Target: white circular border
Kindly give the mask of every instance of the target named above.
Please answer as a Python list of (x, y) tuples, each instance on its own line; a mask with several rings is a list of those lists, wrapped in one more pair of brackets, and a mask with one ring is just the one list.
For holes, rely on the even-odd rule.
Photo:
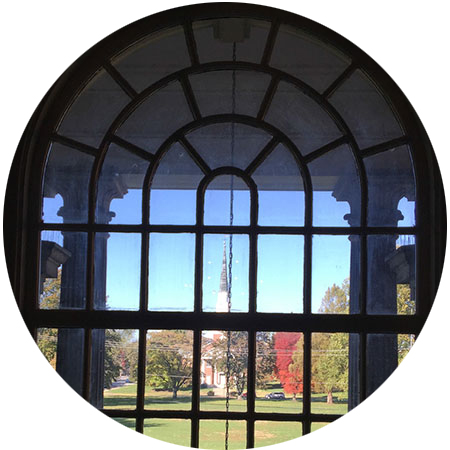
[[(450, 180), (448, 132), (448, 105), (450, 101), (448, 82), (449, 66), (447, 45), (450, 40), (445, 2), (429, 1), (395, 2), (391, 0), (379, 0), (373, 3), (357, 0), (298, 2), (280, 0), (257, 3), (287, 10), (312, 19), (341, 34), (361, 48), (383, 67), (402, 89), (416, 110), (426, 129), (436, 152), (445, 184)], [(161, 7), (137, 0), (120, 1), (106, 0), (63, 2), (54, 0), (28, 1), (10, 2), (3, 10), (2, 36), (1, 105), (1, 190), (4, 194), (9, 170), (15, 150), (26, 125), (34, 110), (51, 85), (67, 67), (96, 42), (127, 24), (158, 11), (188, 4), (181, 1), (166, 1)], [(14, 300), (2, 256), (0, 260), (0, 278), (3, 296), (0, 318), (0, 334), (2, 345), (0, 356), (0, 402), (1, 428), (0, 441), (12, 448), (22, 448), (28, 445), (36, 449), (74, 449), (102, 447), (144, 449), (150, 447), (174, 449), (172, 445), (149, 439), (118, 425), (90, 406), (69, 388), (45, 361), (27, 331)], [(418, 341), (404, 362), (381, 388), (358, 408), (330, 426), (301, 439), (278, 445), (276, 449), (328, 449), (339, 450), (393, 448), (422, 449), (432, 442), (446, 442), (448, 398), (446, 392), (450, 366), (446, 341), (446, 323), (450, 317), (450, 309), (446, 294), (450, 288), (448, 262), (443, 275), (435, 305)]]

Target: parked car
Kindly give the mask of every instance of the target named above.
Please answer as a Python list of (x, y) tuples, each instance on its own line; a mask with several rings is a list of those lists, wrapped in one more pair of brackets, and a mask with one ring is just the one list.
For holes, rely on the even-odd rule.
[(280, 400), (284, 400), (285, 398), (285, 394), (282, 392), (271, 392), (273, 393), (266, 394), (265, 398), (267, 399)]

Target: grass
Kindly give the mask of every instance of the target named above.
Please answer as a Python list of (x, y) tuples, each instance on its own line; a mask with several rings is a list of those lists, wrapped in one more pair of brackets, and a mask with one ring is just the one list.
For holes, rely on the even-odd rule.
[[(145, 419), (144, 424), (144, 434), (153, 438), (172, 443), (190, 447), (190, 420), (180, 419)], [(302, 436), (302, 424), (295, 422), (283, 422), (255, 421), (255, 448), (284, 442)], [(147, 390), (145, 400), (146, 409), (161, 410), (191, 410), (191, 393), (187, 390), (178, 392), (178, 399), (172, 399), (172, 393), (165, 391)], [(200, 420), (200, 448), (219, 450), (224, 449), (225, 429), (225, 421), (217, 420)], [(104, 391), (104, 409), (125, 409), (132, 410), (136, 408), (136, 385), (129, 385)], [(294, 402), (291, 397), (281, 401), (264, 399), (264, 394), (270, 391), (257, 391), (257, 397), (255, 403), (255, 412), (286, 413), (302, 413), (303, 405), (301, 397)], [(334, 404), (327, 405), (325, 394), (312, 394), (311, 412), (321, 414), (337, 414), (341, 415), (347, 413), (347, 393), (334, 393)], [(230, 421), (230, 450), (244, 449), (246, 445), (246, 421)], [(204, 411), (225, 411), (225, 399), (218, 396), (208, 397), (205, 390), (201, 389), (200, 409)], [(248, 409), (246, 399), (231, 398), (230, 403), (230, 411), (237, 411), (244, 412)], [(135, 419), (118, 418), (114, 419), (125, 426), (135, 429)], [(325, 423), (313, 423), (311, 428), (313, 432), (327, 424)], [(280, 391), (279, 388), (272, 391)]]

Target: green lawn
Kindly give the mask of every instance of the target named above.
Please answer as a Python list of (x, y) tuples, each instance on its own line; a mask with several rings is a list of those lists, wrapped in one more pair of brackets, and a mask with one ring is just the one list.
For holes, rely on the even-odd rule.
[[(190, 420), (178, 419), (145, 419), (144, 424), (144, 434), (161, 440), (180, 445), (190, 446)], [(255, 421), (255, 447), (267, 446), (297, 438), (302, 435), (302, 424), (295, 422), (281, 422)], [(179, 391), (177, 399), (172, 399), (172, 393), (164, 391), (147, 391), (145, 401), (146, 408), (160, 410), (189, 410), (191, 406), (191, 391)], [(200, 448), (219, 450), (224, 449), (225, 421), (215, 420), (201, 420), (200, 425)], [(256, 412), (291, 413), (301, 413), (303, 408), (302, 399), (268, 400), (263, 397), (268, 391), (258, 391), (255, 406)], [(104, 408), (125, 409), (136, 409), (136, 385), (129, 385), (105, 391), (104, 400)], [(346, 393), (335, 393), (333, 405), (326, 405), (326, 394), (312, 394), (311, 409), (313, 413), (332, 414), (345, 414), (347, 410), (347, 398)], [(230, 450), (244, 449), (246, 445), (246, 421), (231, 421), (229, 433), (230, 437)], [(208, 397), (205, 390), (201, 390), (201, 409), (205, 411), (225, 411), (225, 399), (221, 397)], [(230, 411), (239, 411), (244, 412), (248, 409), (246, 400), (231, 398), (230, 403)], [(135, 429), (135, 419), (120, 419), (116, 419), (120, 424)], [(326, 423), (312, 423), (312, 432), (322, 427)]]

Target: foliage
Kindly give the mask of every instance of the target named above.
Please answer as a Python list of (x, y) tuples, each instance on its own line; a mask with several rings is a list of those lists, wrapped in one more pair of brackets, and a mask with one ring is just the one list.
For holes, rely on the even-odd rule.
[(113, 382), (118, 378), (120, 374), (121, 362), (120, 355), (121, 335), (117, 331), (109, 329), (105, 331), (104, 375), (104, 384), (107, 389), (111, 388)]
[[(244, 391), (246, 385), (248, 361), (248, 336), (246, 332), (240, 331), (232, 331), (234, 332), (226, 333), (224, 339), (219, 339), (213, 342), (211, 354), (212, 354), (212, 363), (216, 366), (218, 370), (227, 373), (227, 360), (229, 361), (230, 377), (230, 388), (233, 387), (237, 392), (238, 397), (240, 398)], [(228, 338), (230, 341), (230, 353), (228, 356), (227, 343)]]
[[(57, 337), (58, 333), (57, 329), (45, 328), (39, 328), (37, 332), (37, 343), (39, 348), (54, 369), (56, 369)], [(59, 302), (61, 287), (61, 269), (59, 269), (57, 278), (48, 278), (44, 280), (42, 292), (40, 298), (40, 309), (57, 309), (59, 306)]]
[[(411, 315), (415, 314), (416, 310), (415, 303), (411, 298), (411, 290), (409, 285), (405, 284), (397, 284), (397, 313), (403, 315)], [(398, 362), (400, 363), (405, 357), (411, 348), (414, 342), (414, 335), (400, 334), (398, 336)]]
[(416, 310), (415, 306), (415, 302), (412, 301), (411, 296), (411, 290), (409, 285), (405, 284), (397, 284), (397, 313), (403, 315), (411, 315), (415, 314)]
[[(311, 371), (312, 387), (315, 392), (323, 392), (327, 393), (327, 403), (332, 403), (332, 391), (347, 390), (348, 374), (348, 355), (349, 349), (348, 334), (340, 333), (313, 333), (311, 343)], [(346, 279), (340, 287), (335, 284), (328, 288), (322, 300), (319, 310), (320, 313), (336, 314), (345, 314), (349, 312), (349, 279)], [(303, 368), (303, 340), (301, 339), (296, 344), (296, 348), (292, 356), (292, 361), (288, 369), (294, 374), (300, 373)]]
[(322, 300), (319, 310), (320, 313), (337, 314), (349, 314), (349, 291), (350, 287), (349, 278), (346, 278), (340, 287), (335, 284), (328, 288)]
[(258, 332), (256, 335), (256, 344), (257, 348), (256, 361), (256, 388), (264, 388), (268, 382), (272, 381), (274, 377), (274, 373), (276, 365), (276, 359), (274, 349), (274, 334), (269, 332)]
[(349, 338), (347, 333), (322, 333), (313, 335), (312, 350), (312, 378), (315, 392), (327, 392), (327, 403), (332, 403), (333, 399), (332, 395), (333, 391), (346, 391), (348, 384)]
[(132, 368), (137, 368), (137, 363), (138, 345), (133, 330), (119, 330), (107, 329), (105, 332), (104, 372), (104, 383), (106, 388), (111, 388), (113, 383), (120, 376), (125, 376), (132, 379)]
[(184, 330), (162, 330), (164, 331), (150, 333), (147, 339), (147, 357), (146, 376), (147, 384), (152, 387), (171, 390), (174, 399), (177, 399), (177, 393), (180, 388), (189, 384), (192, 376), (192, 358), (193, 344), (192, 333)]
[(61, 289), (61, 267), (58, 270), (57, 278), (46, 278), (43, 284), (42, 292), (40, 298), (40, 309), (57, 309), (59, 306), (60, 297)]
[(301, 333), (283, 332), (277, 332), (274, 337), (274, 347), (276, 354), (276, 367), (275, 371), (276, 375), (282, 384), (283, 388), (286, 393), (293, 394), (295, 399), (297, 394), (303, 392), (303, 379), (302, 375), (303, 371), (303, 362), (297, 364), (293, 364), (293, 358), (294, 352), (297, 352), (297, 358), (299, 359), (303, 354), (303, 338)]

